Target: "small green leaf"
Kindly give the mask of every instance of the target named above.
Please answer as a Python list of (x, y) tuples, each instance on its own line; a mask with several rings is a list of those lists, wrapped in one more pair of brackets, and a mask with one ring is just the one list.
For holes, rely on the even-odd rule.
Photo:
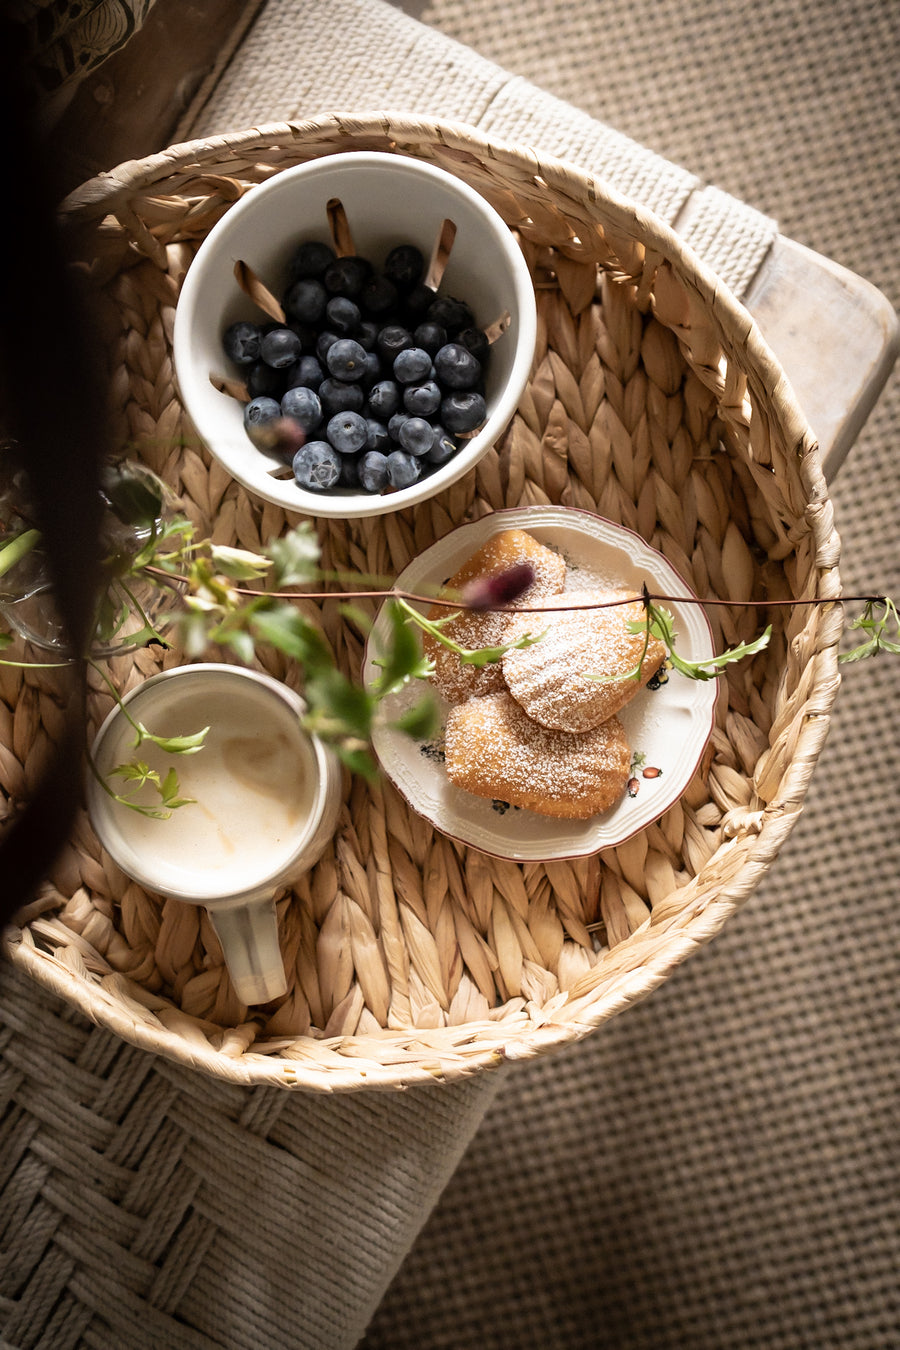
[(353, 773), (359, 774), (372, 783), (378, 776), (378, 767), (373, 757), (367, 748), (356, 743), (348, 744), (337, 742), (331, 746), (339, 760)]
[(429, 740), (436, 734), (440, 725), (440, 717), (437, 703), (432, 697), (423, 697), (420, 701), (406, 711), (389, 725), (415, 740)]
[(110, 776), (121, 777), (124, 781), (131, 782), (140, 787), (148, 783), (158, 786), (160, 782), (159, 775), (155, 770), (150, 769), (149, 765), (143, 761), (134, 761), (118, 765), (109, 771)]
[(112, 593), (111, 589), (107, 589), (101, 597), (98, 606), (95, 628), (95, 635), (100, 642), (109, 643), (114, 639), (128, 618), (129, 610), (123, 603), (117, 602)]
[(358, 630), (368, 636), (372, 628), (372, 621), (371, 616), (358, 606), (347, 601), (339, 605), (339, 611), (343, 617), (356, 626)]
[(515, 641), (498, 646), (478, 649), (470, 649), (460, 648), (458, 653), (461, 663), (471, 665), (480, 668), (500, 660), (506, 652), (510, 650), (527, 648), (541, 641), (547, 630), (543, 630), (540, 634), (534, 635), (527, 633)]
[(173, 766), (167, 773), (160, 787), (160, 794), (164, 806), (170, 810), (176, 809), (182, 806), (195, 803), (195, 799), (178, 796), (179, 788), (179, 783), (176, 771)]
[[(150, 537), (135, 555), (131, 562), (130, 571), (134, 575), (147, 565), (153, 565), (176, 576), (183, 570), (185, 563), (184, 553), (190, 544), (194, 534), (194, 527), (188, 519), (183, 517), (174, 517), (162, 523), (156, 522), (151, 526)], [(178, 546), (168, 553), (162, 552), (162, 545), (169, 540), (178, 541)]]
[(667, 609), (651, 604), (648, 599), (645, 604), (645, 619), (627, 621), (628, 631), (634, 634), (645, 633), (644, 651), (633, 670), (620, 678), (639, 678), (643, 657), (646, 652), (649, 636), (654, 636), (665, 644), (673, 668), (690, 679), (705, 681), (716, 678), (727, 665), (759, 652), (767, 647), (773, 630), (770, 624), (757, 639), (727, 650), (720, 655), (703, 660), (695, 661), (681, 657), (678, 653), (675, 646), (677, 636), (673, 616)]
[(146, 740), (150, 742), (166, 753), (173, 754), (193, 754), (198, 752), (202, 747), (210, 729), (209, 725), (196, 733), (177, 736), (161, 736), (153, 734), (141, 723), (137, 723), (137, 735), (134, 743), (135, 749)]
[(839, 657), (839, 663), (844, 664), (848, 664), (855, 663), (875, 655), (879, 649), (880, 644), (877, 639), (873, 638), (867, 642), (846, 653), (842, 653)]
[(251, 634), (241, 629), (228, 626), (223, 626), (212, 635), (220, 644), (230, 648), (245, 665), (251, 664), (255, 656), (255, 643)]
[(275, 589), (291, 586), (307, 585), (316, 579), (320, 555), (320, 547), (314, 530), (310, 522), (303, 522), (280, 538), (271, 540), (267, 546), (267, 552), (274, 564), (273, 582)]
[(320, 669), (330, 668), (333, 664), (331, 655), (326, 643), (319, 630), (288, 601), (265, 603), (255, 610), (252, 617), (252, 630), (257, 639), (268, 643), (304, 665), (308, 673)]
[(381, 669), (381, 674), (372, 687), (372, 692), (381, 698), (401, 688), (413, 678), (428, 678), (433, 669), (433, 663), (423, 656), (419, 638), (399, 605), (392, 601), (387, 607), (389, 630), (387, 638), (374, 662)]
[(124, 460), (106, 466), (101, 475), (101, 487), (114, 513), (125, 525), (151, 527), (161, 514), (164, 496), (164, 488), (160, 479), (147, 466), (135, 461)]
[(210, 556), (217, 571), (233, 580), (244, 581), (256, 580), (266, 575), (273, 565), (270, 559), (246, 550), (212, 543), (210, 547)]
[(394, 602), (409, 621), (431, 635), (438, 643), (456, 654), (462, 663), (482, 667), (498, 660), (510, 649), (527, 647), (541, 640), (545, 633), (534, 635), (527, 633), (516, 641), (502, 646), (474, 649), (465, 648), (442, 632), (443, 627), (460, 614), (459, 610), (438, 619), (429, 619), (402, 599), (398, 599)]
[[(178, 796), (179, 785), (175, 769), (171, 768), (161, 782), (158, 772), (150, 768), (146, 762), (139, 760), (115, 766), (104, 779), (93, 760), (89, 758), (90, 767), (95, 777), (111, 798), (127, 808), (149, 818), (168, 820), (176, 808), (193, 803), (193, 799)], [(136, 794), (147, 786), (158, 795), (161, 805), (155, 806), (136, 800)], [(116, 794), (108, 781), (117, 776), (133, 786), (133, 795)]]
[(305, 724), (317, 735), (328, 740), (351, 737), (366, 741), (370, 737), (375, 700), (366, 690), (354, 684), (334, 667), (318, 671), (306, 682), (305, 692), (308, 708)]

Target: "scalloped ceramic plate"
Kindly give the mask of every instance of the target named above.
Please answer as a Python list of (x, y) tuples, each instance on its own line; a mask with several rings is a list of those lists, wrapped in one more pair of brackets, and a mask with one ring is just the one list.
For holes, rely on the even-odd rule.
[[(695, 773), (713, 729), (718, 681), (692, 681), (671, 670), (659, 689), (643, 689), (619, 715), (634, 756), (643, 756), (635, 770), (638, 789), (608, 811), (584, 821), (556, 819), (471, 795), (451, 784), (443, 767), (442, 734), (447, 705), (441, 704), (441, 732), (432, 742), (418, 742), (388, 728), (377, 731), (373, 748), (386, 774), (416, 812), (452, 838), (494, 856), (525, 862), (584, 856), (621, 843), (654, 821), (681, 796)], [(569, 570), (568, 589), (583, 589), (600, 581), (640, 591), (645, 582), (652, 593), (691, 598), (693, 593), (668, 561), (636, 534), (593, 513), (556, 506), (503, 510), (456, 529), (414, 559), (397, 580), (398, 588), (427, 593), (440, 586), (495, 532), (517, 527), (564, 555)], [(693, 660), (710, 660), (715, 654), (709, 623), (700, 604), (666, 604), (674, 616), (680, 655)], [(364, 677), (367, 682), (378, 674), (373, 658), (387, 627), (381, 610), (366, 647)], [(422, 690), (415, 682), (385, 702), (385, 713), (392, 719), (418, 699)], [(659, 771), (644, 779), (643, 767)]]

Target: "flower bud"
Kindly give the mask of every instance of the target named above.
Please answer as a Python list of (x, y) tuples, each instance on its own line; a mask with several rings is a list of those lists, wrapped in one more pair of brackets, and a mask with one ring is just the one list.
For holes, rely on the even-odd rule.
[(525, 561), (514, 564), (496, 575), (477, 578), (464, 587), (461, 594), (463, 600), (467, 607), (476, 610), (485, 610), (509, 604), (519, 598), (534, 583), (535, 573), (532, 563)]
[(283, 456), (289, 463), (293, 456), (306, 442), (306, 434), (298, 422), (289, 417), (281, 417), (254, 428), (251, 438), (256, 448)]

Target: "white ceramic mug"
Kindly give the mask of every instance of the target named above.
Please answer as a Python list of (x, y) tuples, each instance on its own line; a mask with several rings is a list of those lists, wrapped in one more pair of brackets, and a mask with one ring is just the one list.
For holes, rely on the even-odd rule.
[[(91, 774), (88, 779), (87, 805), (98, 838), (123, 871), (148, 889), (182, 901), (206, 906), (219, 939), (236, 993), (249, 1006), (285, 994), (287, 986), (278, 939), (274, 895), (281, 886), (313, 865), (334, 832), (340, 803), (340, 770), (334, 755), (301, 728), (304, 701), (285, 685), (263, 673), (220, 664), (198, 664), (174, 668), (152, 677), (125, 696), (129, 716), (158, 736), (186, 735), (210, 726), (203, 747), (195, 754), (167, 754), (147, 741), (134, 749), (134, 728), (118, 705), (106, 718), (95, 739), (91, 758), (103, 778), (119, 764), (142, 759), (163, 777), (173, 767), (178, 775), (180, 796), (195, 799), (165, 819), (149, 818), (115, 800)], [(141, 804), (158, 805), (147, 789), (141, 789)], [(121, 779), (111, 779), (116, 791), (122, 788)]]

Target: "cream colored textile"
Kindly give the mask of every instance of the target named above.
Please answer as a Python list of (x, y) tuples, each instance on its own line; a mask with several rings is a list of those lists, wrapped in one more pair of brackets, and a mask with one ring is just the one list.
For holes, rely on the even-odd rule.
[(605, 179), (618, 191), (648, 207), (677, 228), (681, 212), (690, 199), (692, 208), (684, 236), (737, 294), (744, 293), (778, 230), (773, 220), (722, 192), (707, 191), (699, 178), (583, 112), (380, 0), (269, 0), (204, 107), (193, 108), (178, 130), (178, 140), (211, 135), (271, 121), (300, 119), (324, 112), (394, 110), (465, 122), (502, 141), (532, 146), (544, 154), (569, 159)]
[(274, 1087), (247, 1089), (203, 1076), (133, 1048), (45, 994), (7, 964), (0, 971), (0, 1341), (5, 1349), (98, 1347), (107, 1350), (328, 1350), (356, 1345), (379, 1299), (464, 1152), (499, 1085), (500, 1076), (488, 1073), (456, 1085), (452, 1094), (438, 1088), (308, 1099)]

